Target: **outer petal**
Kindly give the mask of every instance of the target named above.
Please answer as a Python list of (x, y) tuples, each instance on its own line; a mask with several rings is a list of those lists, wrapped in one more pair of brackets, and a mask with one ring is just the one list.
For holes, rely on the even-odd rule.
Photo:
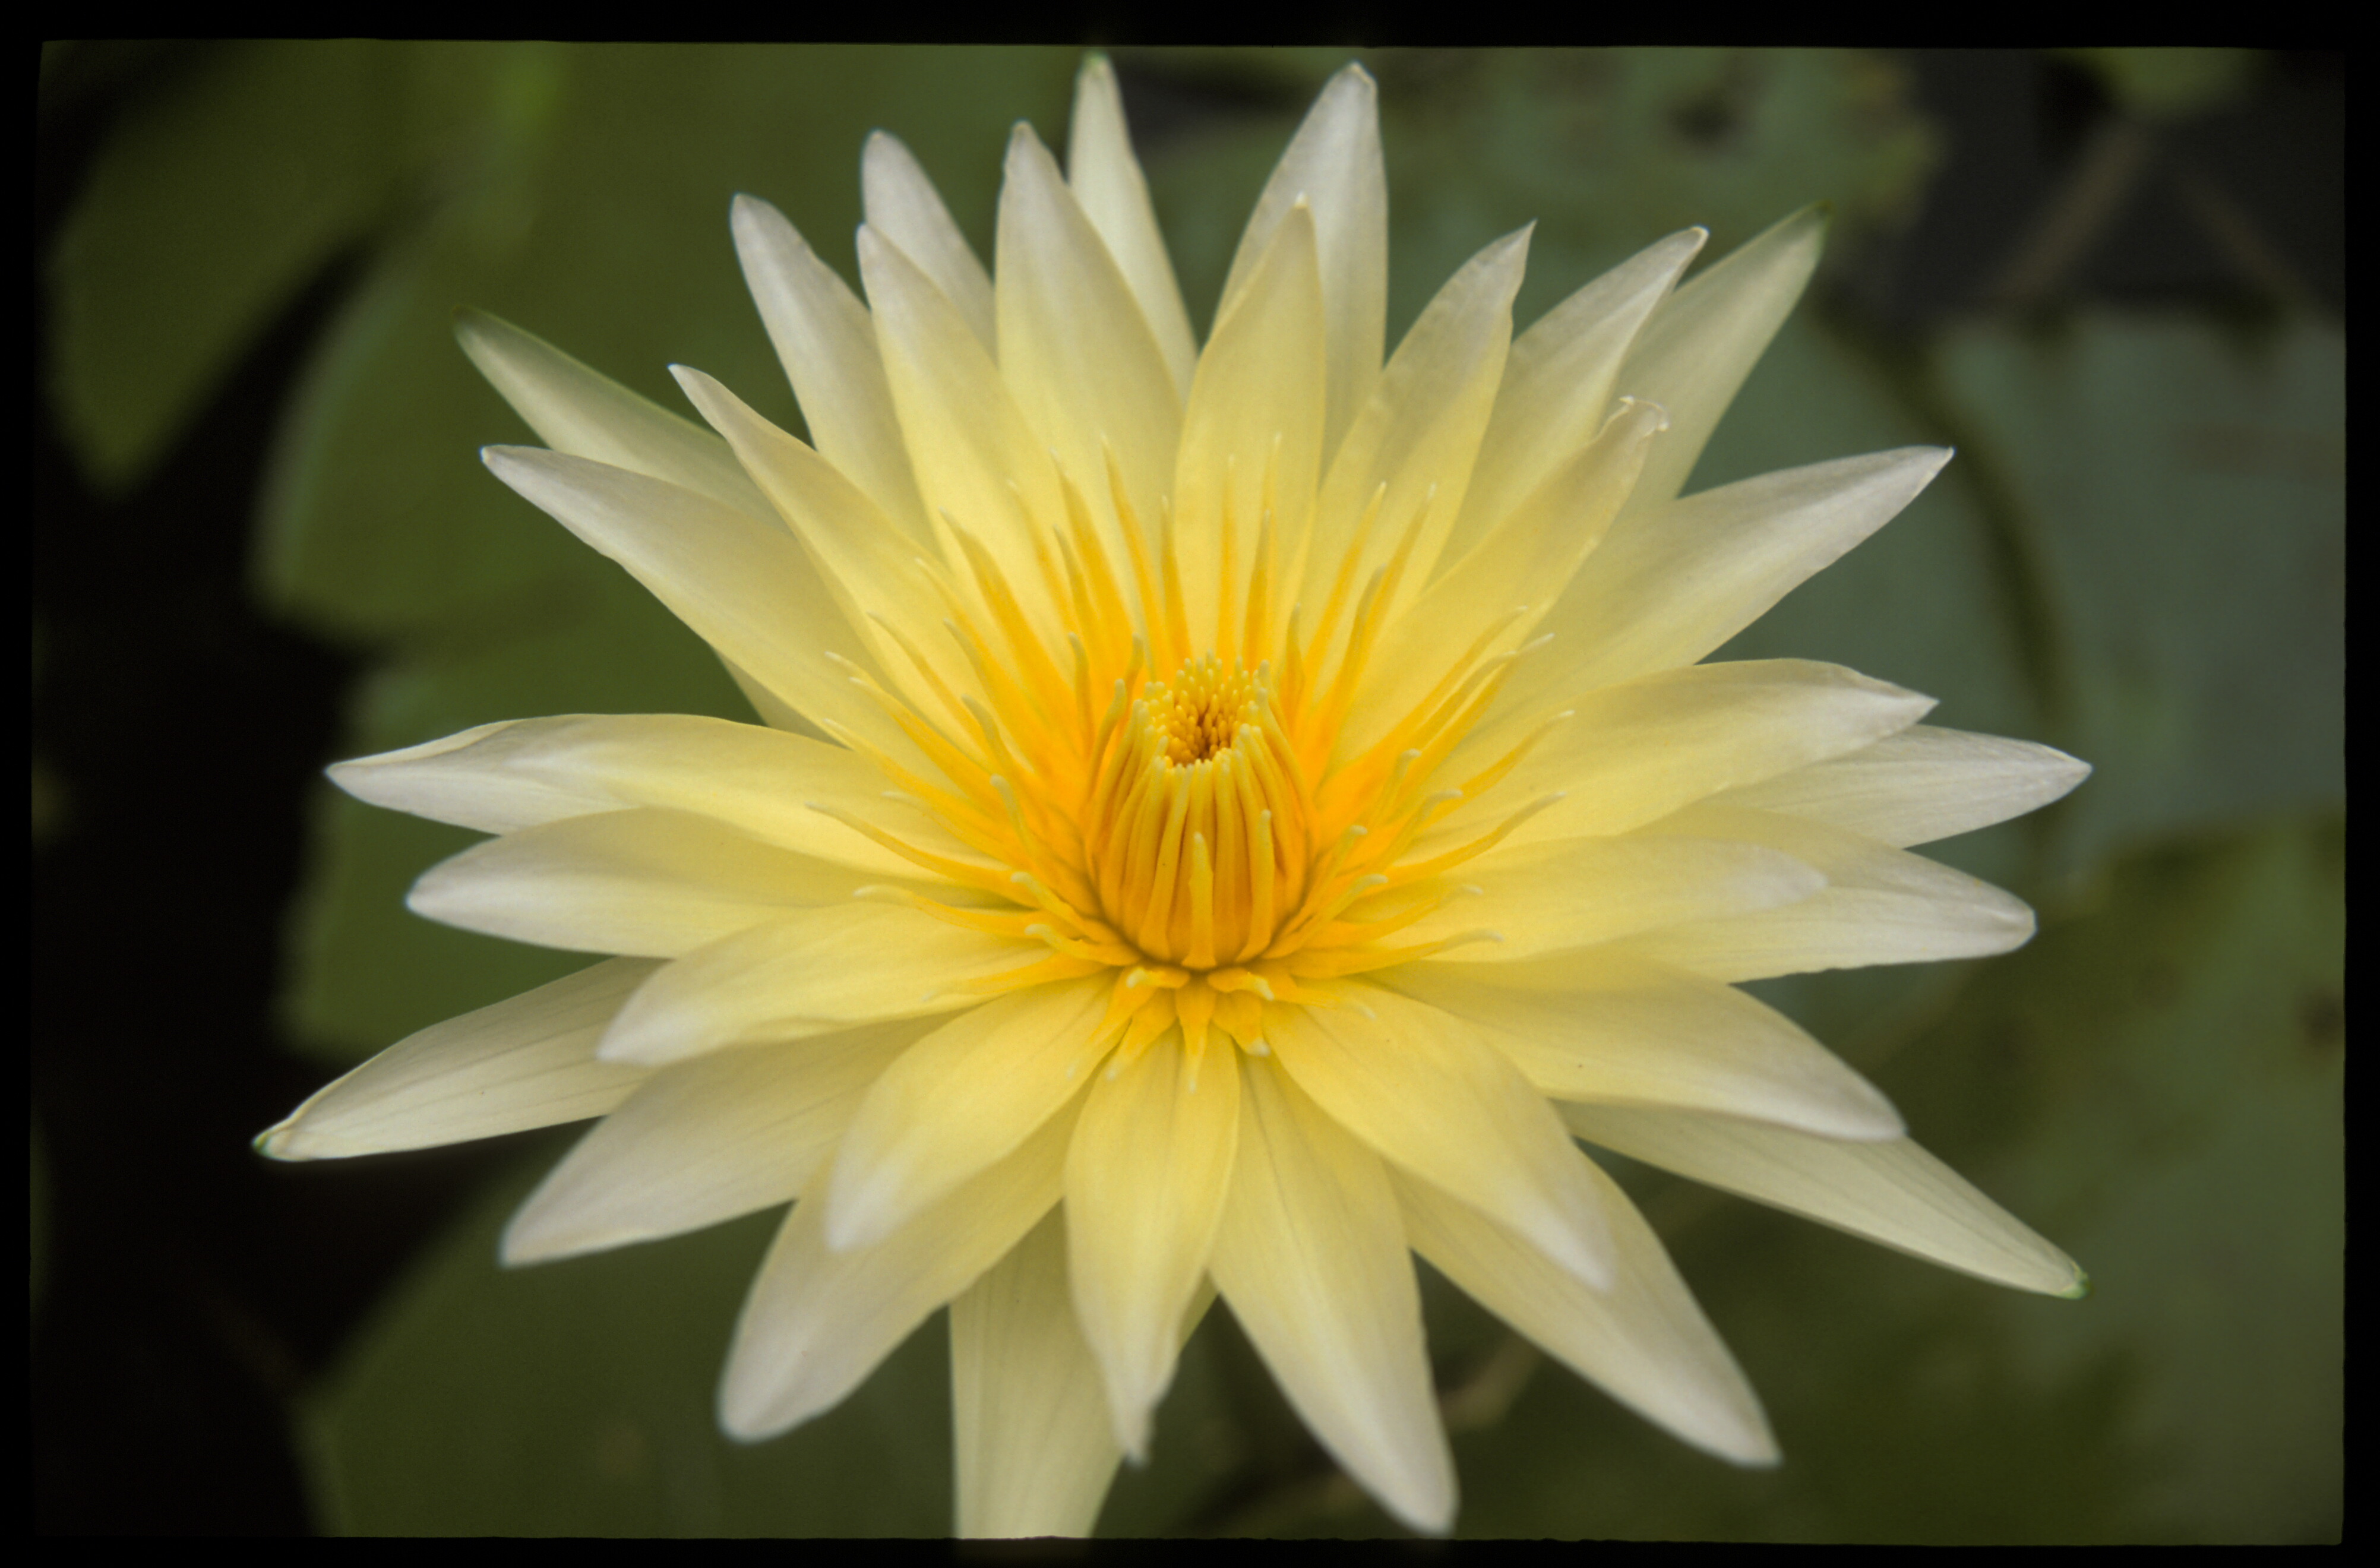
[(750, 516), (766, 517), (766, 504), (722, 443), (685, 418), (646, 399), (526, 332), (484, 312), (465, 310), (455, 318), (455, 335), (471, 361), (546, 444), (556, 451), (661, 480)]
[(1619, 378), (1618, 392), (1656, 402), (1670, 413), (1670, 434), (1651, 458), (1628, 515), (1649, 511), (1681, 493), (1699, 455), (1734, 395), (1802, 294), (1823, 249), (1828, 213), (1814, 206), (1785, 219), (1693, 279), (1664, 301), (1636, 336)]
[(1043, 1218), (1007, 1256), (952, 1302), (950, 1318), (958, 1534), (970, 1538), (1088, 1536), (1121, 1457), (1111, 1426), (1099, 1367), (1076, 1327), (1069, 1300), (1065, 1226), (1055, 1211)]
[(1378, 1158), (1334, 1124), (1274, 1064), (1243, 1058), (1242, 1126), (1229, 1199), (1210, 1265), (1218, 1288), (1292, 1403), (1325, 1448), (1390, 1512), (1415, 1529), (1442, 1533), (1451, 1522), (1456, 1501), (1452, 1463), (1433, 1396), (1415, 1281), (1394, 1195)]
[(1690, 1443), (1739, 1465), (1764, 1465), (1778, 1462), (1778, 1450), (1753, 1388), (1698, 1307), (1650, 1227), (1613, 1181), (1587, 1162), (1613, 1231), (1617, 1276), (1609, 1290), (1594, 1291), (1506, 1228), (1402, 1172), (1390, 1172), (1413, 1246), (1454, 1284), (1585, 1378)]
[(1828, 824), (1899, 848), (1932, 842), (2022, 816), (2062, 796), (2090, 775), (2090, 765), (2043, 745), (1918, 724), (1853, 753), (1810, 765), (1714, 796), (1709, 804), (1779, 812)]
[(939, 193), (907, 148), (895, 137), (880, 130), (871, 133), (864, 146), (862, 171), (863, 204), (868, 225), (912, 260), (932, 282), (988, 354), (995, 344), (993, 284), (990, 276), (952, 218)]
[(1104, 55), (1087, 56), (1080, 71), (1070, 125), (1067, 163), (1069, 185), (1126, 279), (1156, 339), (1181, 396), (1187, 397), (1197, 356), (1196, 343), (1140, 167), (1131, 145), (1114, 71)]
[(1378, 132), (1376, 83), (1359, 66), (1349, 65), (1328, 83), (1257, 201), (1221, 293), (1217, 320), (1220, 320), (1269, 247), (1275, 230), (1301, 198), (1309, 203), (1316, 222), (1330, 370), (1322, 454), (1325, 467), (1369, 395), (1383, 359), (1387, 286), (1387, 186)]
[(1812, 970), (1981, 956), (2010, 950), (2029, 940), (2035, 927), (2032, 910), (2008, 893), (1949, 868), (1815, 822), (1777, 814), (1698, 806), (1664, 820), (1661, 831), (1709, 834), (1712, 840), (1778, 848), (1824, 874), (1828, 886), (1799, 905), (1652, 931), (1628, 939), (1628, 950), (1642, 956), (1730, 982)]
[(670, 964), (643, 986), (616, 1017), (599, 1048), (603, 1058), (663, 1065), (734, 1046), (826, 1034), (864, 1023), (951, 1013), (977, 1005), (982, 998), (965, 983), (1026, 966), (1048, 954), (1048, 948), (963, 929), (904, 905), (845, 902), (787, 913), (718, 940)]
[(678, 811), (641, 808), (564, 820), (483, 843), (431, 869), (417, 881), (407, 901), (414, 912), (445, 924), (546, 946), (650, 957), (674, 957), (795, 908), (846, 905), (861, 875), (845, 868), (759, 844), (710, 819)]
[(660, 1071), (584, 1137), (518, 1210), (504, 1233), (501, 1257), (514, 1265), (578, 1255), (695, 1230), (793, 1198), (831, 1151), (870, 1082), (929, 1025), (912, 1020), (867, 1027), (795, 1044), (724, 1053)]
[(835, 1250), (865, 1249), (910, 1222), (911, 1217), (1022, 1145), (1085, 1085), (1099, 1058), (1094, 1034), (1111, 986), (1102, 976), (1018, 991), (986, 1003), (928, 1035), (877, 1081), (838, 1152), (827, 1201), (826, 1234)]
[(1323, 1112), (1382, 1156), (1499, 1221), (1587, 1283), (1602, 1289), (1612, 1280), (1611, 1243), (1597, 1192), (1546, 1099), (1472, 1028), (1444, 1011), (1376, 987), (1350, 983), (1338, 1008), (1269, 1008), (1265, 1036), (1287, 1073)]
[(1902, 1136), (1904, 1124), (1883, 1094), (1782, 1015), (1727, 985), (1604, 952), (1592, 951), (1512, 964), (1414, 964), (1385, 972), (1382, 983), (1465, 1020), (1484, 1031), (1539, 1092), (1556, 1099), (1712, 1112), (1779, 1124), (1834, 1137), (1876, 1139)]
[(2080, 1297), (2088, 1286), (2070, 1259), (1911, 1140), (1841, 1142), (1786, 1129), (1723, 1119), (1611, 1106), (1563, 1105), (1560, 1113), (1574, 1134), (1601, 1147), (1992, 1282), (2044, 1294)]
[(830, 1250), (824, 1237), (825, 1170), (807, 1186), (759, 1270), (737, 1322), (720, 1391), (720, 1423), (731, 1435), (748, 1441), (773, 1436), (837, 1404), (912, 1331), (1002, 1258), (1058, 1202), (1071, 1114), (1052, 1117), (1022, 1145), (921, 1211), (880, 1244), (844, 1253)]
[(925, 517), (867, 309), (838, 274), (820, 259), (776, 208), (756, 198), (738, 194), (732, 206), (731, 225), (745, 278), (793, 388), (817, 449), (909, 536), (914, 545), (929, 543), (933, 537)]
[(256, 1141), (260, 1152), (282, 1161), (339, 1158), (463, 1142), (601, 1115), (622, 1104), (650, 1074), (648, 1068), (597, 1060), (595, 1043), (626, 997), (656, 966), (644, 959), (613, 959), (411, 1035), (322, 1088)]
[(1181, 1340), (1179, 1326), (1204, 1277), (1230, 1179), (1239, 1125), (1239, 1076), (1228, 1058), (1214, 1052), (1195, 1072), (1175, 1034), (1170, 1032), (1130, 1063), (1111, 1065), (1091, 1088), (1069, 1149), (1065, 1226), (1075, 1316), (1104, 1374), (1104, 1402), (1112, 1420), (1113, 1440), (1138, 1460), (1146, 1457), (1149, 1416), (1172, 1378)]

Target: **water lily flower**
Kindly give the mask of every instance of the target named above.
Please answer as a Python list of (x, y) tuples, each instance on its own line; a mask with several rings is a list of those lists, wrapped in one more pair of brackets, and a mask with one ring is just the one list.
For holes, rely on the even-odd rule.
[(1203, 347), (1195, 338), (1104, 60), (1081, 72), (1065, 166), (1022, 124), (1011, 139), (989, 273), (903, 144), (880, 132), (865, 147), (860, 299), (765, 201), (735, 201), (735, 245), (811, 432), (801, 442), (696, 370), (675, 372), (705, 431), (498, 321), (465, 318), (463, 346), (549, 446), (488, 448), (494, 474), (637, 577), (719, 652), (765, 721), (572, 715), (498, 723), (330, 770), (358, 798), (495, 835), (424, 874), (410, 906), (464, 929), (610, 957), (563, 980), (413, 1036), (323, 1089), (259, 1141), (279, 1159), (348, 1157), (601, 1117), (510, 1222), (502, 1256), (516, 1265), (623, 1246), (792, 1203), (743, 1306), (718, 1398), (730, 1434), (763, 1440), (832, 1408), (939, 1307), (951, 1308), (960, 1528), (985, 1535), (1087, 1532), (1122, 1457), (1141, 1458), (1184, 1339), (1220, 1295), (1321, 1445), (1400, 1522), (1450, 1528), (1457, 1486), (1425, 1349), (1414, 1253), (1558, 1359), (1688, 1441), (1741, 1465), (1777, 1456), (1756, 1399), (1645, 1223), (1579, 1139), (2007, 1285), (2076, 1295), (2075, 1265), (1913, 1143), (1880, 1091), (1736, 982), (1800, 971), (2002, 953), (2034, 930), (2023, 904), (1907, 850), (2058, 797), (2088, 770), (2048, 748), (1923, 725), (1929, 699), (1844, 668), (1805, 661), (1700, 662), (1787, 592), (1895, 516), (1949, 459), (1932, 448), (1844, 458), (1680, 496), (1707, 435), (1815, 267), (1823, 220), (1794, 215), (1681, 286), (1701, 231), (1655, 243), (1513, 336), (1528, 232), (1494, 241), (1447, 282), (1384, 364), (1386, 199), (1373, 80), (1353, 66), (1330, 81), (1256, 203)]

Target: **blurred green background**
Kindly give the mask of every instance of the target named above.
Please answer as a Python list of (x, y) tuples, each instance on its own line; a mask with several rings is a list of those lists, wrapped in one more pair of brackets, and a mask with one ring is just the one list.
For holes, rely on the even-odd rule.
[[(724, 221), (731, 192), (767, 196), (848, 276), (864, 133), (901, 134), (987, 257), (1003, 131), (1021, 115), (1062, 146), (1076, 51), (315, 43), (48, 44), (42, 55), (33, 761), (32, 1369), (38, 1529), (484, 1534), (936, 1534), (950, 1526), (948, 1362), (939, 1317), (833, 1415), (752, 1449), (717, 1434), (710, 1402), (734, 1312), (772, 1220), (511, 1274), (493, 1267), (496, 1229), (573, 1131), (346, 1165), (271, 1168), (245, 1142), (324, 1079), (407, 1032), (578, 966), (413, 918), (404, 888), (470, 835), (357, 806), (320, 781), (321, 763), (504, 718), (573, 711), (749, 712), (705, 648), (617, 572), (484, 474), (476, 448), (529, 437), (452, 344), (455, 308), (489, 309), (674, 407), (671, 361), (699, 365), (795, 430), (799, 419), (740, 284)], [(1836, 208), (1828, 265), (1706, 454), (1694, 485), (1911, 442), (1954, 444), (1959, 459), (1909, 512), (1719, 655), (1830, 658), (1942, 699), (1935, 723), (2050, 741), (2098, 771), (2052, 811), (1931, 850), (2034, 901), (2041, 935), (2001, 961), (1803, 978), (1760, 987), (1891, 1093), (1921, 1139), (2082, 1262), (2095, 1291), (2080, 1304), (2018, 1296), (1650, 1172), (1621, 1168), (1768, 1406), (1787, 1463), (1742, 1473), (1682, 1447), (1540, 1356), (1425, 1270), (1425, 1302), (1472, 1535), (1921, 1542), (2323, 1540), (2340, 1531), (2343, 1323), (2343, 91), (2338, 58), (2215, 51), (2013, 53), (1375, 51), (1391, 192), (1391, 342), (1449, 272), (1495, 236), (1536, 220), (1522, 323), (1646, 242), (1699, 222), (1716, 257), (1812, 200)], [(1146, 1470), (1123, 1473), (1100, 1524), (1110, 1534), (1392, 1532), (1311, 1444), (1222, 1312), (1193, 1342)], [(1342, 50), (1122, 51), (1115, 55), (1162, 222), (1201, 330), (1253, 194)]]

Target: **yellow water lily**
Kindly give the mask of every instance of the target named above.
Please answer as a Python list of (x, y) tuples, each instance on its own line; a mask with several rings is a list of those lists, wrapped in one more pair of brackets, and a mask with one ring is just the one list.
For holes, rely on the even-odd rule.
[(1690, 1442), (1742, 1465), (1777, 1456), (1756, 1399), (1640, 1216), (1577, 1138), (2020, 1289), (2079, 1292), (2073, 1263), (1918, 1148), (1879, 1091), (1735, 982), (1805, 970), (2000, 953), (2033, 931), (2022, 903), (1906, 850), (2062, 796), (2088, 770), (2048, 748), (1923, 726), (1929, 699), (1835, 665), (1698, 661), (1908, 504), (1949, 457), (1918, 448), (1822, 463), (1680, 498), (1708, 433), (1815, 267), (1823, 222), (1795, 215), (1681, 286), (1701, 231), (1655, 243), (1513, 336), (1526, 231), (1493, 242), (1445, 284), (1385, 364), (1386, 196), (1373, 80), (1352, 66), (1329, 83), (1256, 203), (1203, 348), (1195, 338), (1103, 60), (1081, 74), (1064, 169), (1024, 125), (1010, 140), (990, 273), (902, 143), (880, 132), (865, 147), (860, 299), (765, 201), (734, 202), (734, 241), (812, 437), (796, 440), (698, 371), (675, 372), (705, 431), (495, 320), (466, 318), (464, 347), (550, 448), (488, 448), (497, 476), (631, 573), (718, 651), (766, 721), (576, 715), (498, 723), (331, 770), (357, 797), (495, 835), (425, 874), (410, 904), (431, 919), (608, 960), (405, 1040), (321, 1091), (260, 1141), (279, 1159), (347, 1157), (601, 1117), (511, 1222), (504, 1259), (526, 1264), (676, 1234), (791, 1201), (738, 1321), (718, 1402), (728, 1432), (759, 1440), (832, 1408), (938, 1307), (951, 1307), (960, 1528), (985, 1535), (1086, 1532), (1123, 1457), (1142, 1458), (1184, 1338), (1220, 1295), (1322, 1445), (1398, 1520), (1448, 1529), (1457, 1488), (1424, 1344), (1415, 1252), (1548, 1352)]

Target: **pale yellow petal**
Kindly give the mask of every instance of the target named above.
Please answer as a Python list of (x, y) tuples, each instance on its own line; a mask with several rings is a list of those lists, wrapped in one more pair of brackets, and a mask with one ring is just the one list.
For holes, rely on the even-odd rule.
[(1686, 1441), (1738, 1465), (1772, 1465), (1780, 1456), (1754, 1390), (1681, 1279), (1657, 1236), (1616, 1183), (1586, 1162), (1613, 1232), (1616, 1278), (1607, 1291), (1591, 1289), (1512, 1231), (1402, 1172), (1390, 1172), (1414, 1248), (1464, 1293), (1607, 1392)]
[(1803, 293), (1823, 249), (1828, 214), (1815, 206), (1786, 218), (1692, 279), (1664, 300), (1637, 334), (1619, 375), (1619, 393), (1656, 402), (1670, 413), (1672, 429), (1650, 459), (1627, 515), (1651, 511), (1680, 493), (1710, 435), (1745, 379)]
[(636, 808), (557, 820), (475, 845), (424, 872), (407, 897), (408, 907), (428, 918), (483, 933), (564, 949), (668, 959), (797, 908), (846, 904), (856, 887), (874, 880), (854, 869), (759, 843), (710, 818), (658, 808)]
[(1592, 950), (1512, 964), (1416, 963), (1384, 972), (1382, 983), (1473, 1024), (1511, 1060), (1536, 1090), (1555, 1099), (1671, 1108), (1744, 1117), (1837, 1137), (1879, 1139), (1903, 1136), (1902, 1119), (1880, 1092), (1780, 1013), (1724, 984), (1603, 951)]
[(957, 1533), (964, 1538), (1082, 1537), (1090, 1532), (1122, 1455), (1111, 1429), (1099, 1369), (1076, 1326), (1069, 1302), (1066, 1230), (1055, 1211), (1046, 1216), (996, 1265), (951, 1303), (950, 1324), (955, 1464)]
[(1939, 864), (1819, 823), (1779, 814), (1697, 805), (1662, 820), (1660, 832), (1707, 835), (1709, 841), (1780, 850), (1825, 876), (1826, 887), (1798, 904), (1641, 933), (1626, 940), (1631, 953), (1717, 979), (1732, 982), (1822, 969), (1984, 956), (2011, 950), (2030, 939), (2035, 925), (2031, 908), (2003, 891)]
[(958, 1012), (981, 1001), (965, 983), (1021, 968), (1049, 955), (1048, 947), (961, 928), (905, 905), (848, 901), (783, 914), (721, 939), (671, 962), (642, 987), (617, 1016), (599, 1048), (603, 1058), (660, 1065), (732, 1047), (824, 1034), (864, 1023)]
[(1514, 339), (1454, 538), (1459, 546), (1480, 538), (1557, 472), (1570, 456), (1597, 437), (1611, 410), (1621, 362), (1637, 333), (1708, 237), (1702, 229), (1688, 229), (1657, 243), (1581, 288)]
[(994, 292), (991, 278), (951, 216), (933, 184), (905, 144), (888, 132), (873, 131), (864, 144), (862, 166), (863, 206), (868, 225), (915, 261), (956, 312), (986, 353), (991, 352), (995, 342)]
[(463, 310), (455, 319), (457, 339), (477, 368), (546, 444), (556, 451), (661, 480), (750, 516), (766, 517), (766, 504), (722, 443), (682, 416), (651, 402), (517, 327), (478, 310)]
[(869, 1085), (929, 1024), (906, 1019), (794, 1043), (722, 1053), (661, 1069), (581, 1140), (515, 1214), (504, 1234), (500, 1256), (509, 1266), (574, 1256), (692, 1231), (794, 1198), (830, 1153)]
[(289, 1161), (339, 1158), (458, 1143), (603, 1115), (622, 1104), (650, 1074), (645, 1067), (597, 1060), (595, 1043), (630, 992), (656, 969), (640, 959), (612, 959), (500, 1003), (437, 1024), (397, 1042), (322, 1088), (256, 1140), (261, 1153)]
[(1496, 1219), (1590, 1285), (1601, 1288), (1612, 1280), (1611, 1244), (1597, 1192), (1548, 1102), (1479, 1032), (1441, 1009), (1378, 987), (1351, 982), (1338, 989), (1342, 1006), (1268, 1009), (1264, 1036), (1286, 1072), (1323, 1112), (1381, 1156)]
[(1349, 65), (1329, 81), (1257, 198), (1221, 293), (1217, 320), (1221, 319), (1271, 243), (1274, 231), (1301, 199), (1310, 205), (1316, 225), (1329, 371), (1322, 456), (1325, 466), (1371, 394), (1384, 353), (1387, 286), (1387, 186), (1378, 129), (1376, 83), (1360, 66)]
[(1160, 349), (1180, 396), (1188, 397), (1197, 350), (1182, 295), (1128, 131), (1115, 74), (1106, 56), (1095, 54), (1087, 57), (1079, 72), (1069, 132), (1066, 176), (1075, 195), (1126, 278)]
[(1271, 1062), (1243, 1057), (1241, 1127), (1228, 1202), (1209, 1264), (1217, 1287), (1293, 1406), (1325, 1449), (1390, 1513), (1414, 1529), (1439, 1534), (1450, 1527), (1457, 1503), (1452, 1462), (1433, 1395), (1415, 1278), (1395, 1197), (1378, 1157), (1330, 1120)]
[(1998, 1283), (2044, 1294), (2079, 1297), (2087, 1287), (2073, 1261), (1912, 1141), (1839, 1141), (1788, 1129), (1713, 1117), (1614, 1106), (1563, 1105), (1560, 1113), (1575, 1136), (1623, 1155), (1811, 1219), (1936, 1263)]
[(1087, 1084), (1099, 1058), (1095, 1031), (1112, 983), (1103, 975), (1011, 993), (985, 1003), (929, 1033), (889, 1069), (871, 1089), (836, 1155), (827, 1201), (827, 1234), (835, 1250), (863, 1250), (911, 1222), (911, 1218), (1022, 1145)]
[[(1247, 586), (1263, 571), (1269, 590), (1258, 644), (1267, 649), (1293, 605), (1278, 579), (1305, 546), (1319, 475), (1327, 366), (1312, 213), (1301, 205), (1277, 225), (1270, 246), (1214, 329), (1191, 386), (1173, 485), (1176, 549), (1193, 638), (1209, 636), (1216, 650), (1237, 648), (1245, 624)], [(1273, 504), (1268, 561), (1257, 560), (1268, 494)], [(1235, 597), (1222, 593), (1228, 553)]]
[(2025, 814), (2063, 796), (2090, 775), (2091, 766), (2045, 745), (1917, 724), (1861, 750), (1730, 790), (1709, 802), (1803, 817), (1903, 848), (1970, 832)]
[(816, 448), (918, 546), (931, 542), (923, 511), (867, 309), (839, 274), (820, 259), (776, 207), (753, 197), (738, 194), (732, 206), (731, 225), (745, 279), (795, 395)]
[(832, 1251), (824, 1241), (825, 1170), (806, 1187), (761, 1264), (737, 1319), (719, 1394), (719, 1421), (727, 1433), (747, 1442), (771, 1437), (839, 1404), (913, 1331), (998, 1262), (1058, 1202), (1072, 1114), (1054, 1115), (1013, 1152), (982, 1170), (874, 1246)]
[(1173, 1376), (1180, 1341), (1178, 1324), (1200, 1287), (1228, 1186), (1239, 1124), (1239, 1079), (1227, 1047), (1209, 1045), (1195, 1072), (1176, 1033), (1168, 1033), (1131, 1062), (1109, 1066), (1092, 1085), (1069, 1149), (1065, 1227), (1075, 1316), (1103, 1373), (1115, 1441), (1138, 1460), (1146, 1457), (1150, 1416)]
[[(824, 804), (863, 818), (884, 815), (884, 777), (870, 763), (845, 748), (775, 730), (693, 715), (575, 715), (498, 723), (398, 750), (332, 765), (331, 780), (358, 799), (431, 820), (497, 833), (639, 806), (662, 807), (710, 817), (759, 841), (878, 875), (915, 879), (919, 868), (812, 807)], [(965, 848), (941, 832), (915, 831), (904, 820), (904, 836), (937, 852)]]

